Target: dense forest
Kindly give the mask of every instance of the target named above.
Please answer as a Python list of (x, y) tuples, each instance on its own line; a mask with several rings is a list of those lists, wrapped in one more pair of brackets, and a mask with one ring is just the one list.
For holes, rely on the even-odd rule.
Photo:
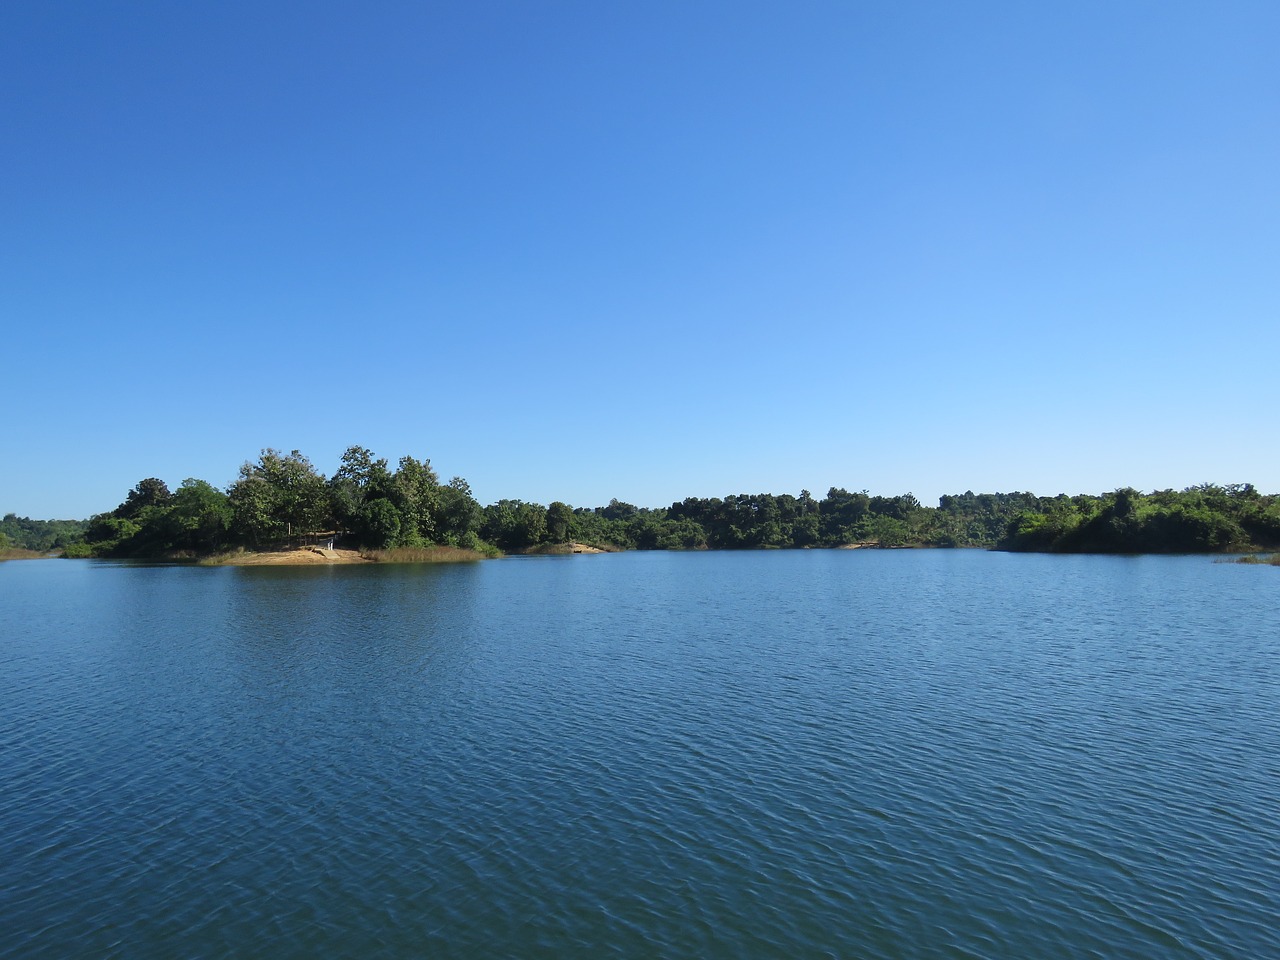
[(17, 517), (13, 512), (0, 519), (0, 550), (12, 548), (33, 551), (41, 553), (60, 549), (83, 540), (88, 523), (81, 520), (35, 520)]
[(1260, 494), (1251, 484), (1199, 486), (1144, 494), (1129, 487), (1100, 495), (1040, 497), (1027, 493), (943, 495), (937, 507), (924, 506), (910, 493), (889, 498), (832, 487), (821, 500), (809, 494), (735, 494), (720, 498), (689, 498), (664, 508), (644, 508), (616, 500), (595, 508), (505, 500), (482, 507), (461, 477), (442, 483), (428, 460), (403, 457), (394, 469), (362, 446), (346, 450), (333, 477), (324, 477), (302, 453), (265, 449), (256, 462), (243, 464), (237, 480), (224, 491), (203, 480), (188, 479), (175, 491), (155, 477), (141, 480), (115, 509), (83, 521), (30, 521), (7, 515), (0, 530), (0, 546), (63, 550), (69, 556), (156, 558), (208, 555), (235, 549), (267, 550), (333, 537), (340, 546), (373, 549), (449, 546), (484, 553), (553, 550), (569, 541), (622, 549), (721, 549), (880, 546), (982, 547), (1024, 551), (1083, 552), (1215, 552), (1274, 548), (1280, 544), (1280, 496)]

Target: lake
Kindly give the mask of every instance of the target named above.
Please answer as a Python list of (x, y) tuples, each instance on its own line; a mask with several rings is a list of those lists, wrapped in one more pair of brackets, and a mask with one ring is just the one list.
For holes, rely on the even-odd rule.
[(1187, 557), (1078, 557), (921, 550), (667, 553), (505, 559), (470, 565), (212, 568), (44, 560), (0, 565), (0, 957), (172, 957), (1259, 958), (1280, 953), (1280, 570)]

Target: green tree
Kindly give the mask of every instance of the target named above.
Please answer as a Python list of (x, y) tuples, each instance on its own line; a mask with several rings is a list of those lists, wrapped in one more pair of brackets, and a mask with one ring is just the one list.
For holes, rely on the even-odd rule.
[(442, 506), (438, 477), (427, 458), (421, 461), (407, 456), (401, 459), (392, 481), (392, 499), (398, 510), (402, 520), (399, 542), (406, 545), (418, 545), (432, 542), (436, 538), (437, 518), (441, 514)]
[[(369, 497), (369, 488), (375, 476), (375, 462), (371, 450), (358, 446), (349, 446), (343, 454), (338, 469), (327, 484), (331, 515), (339, 529), (353, 530), (360, 526), (363, 508)], [(381, 462), (382, 471), (386, 471), (386, 460)]]
[(228, 499), (232, 514), (231, 530), (235, 539), (242, 543), (259, 546), (284, 536), (285, 527), (277, 512), (275, 490), (266, 479), (251, 472), (247, 475), (242, 472), (242, 477), (230, 488)]
[(369, 501), (363, 508), (361, 517), (362, 539), (365, 545), (380, 548), (388, 547), (396, 543), (401, 531), (401, 518), (393, 503), (384, 497)]
[(229, 491), (238, 531), (249, 536), (249, 542), (258, 543), (284, 535), (293, 536), (321, 530), (330, 519), (330, 497), (324, 477), (317, 472), (309, 460), (296, 449), (286, 456), (273, 448), (263, 449), (258, 464), (245, 463), (241, 468), (239, 478)]
[(573, 511), (570, 506), (560, 501), (554, 501), (547, 507), (546, 518), (547, 539), (551, 543), (565, 543), (569, 541), (571, 527), (573, 520)]
[(173, 496), (165, 516), (167, 549), (185, 549), (201, 552), (213, 552), (222, 548), (226, 543), (233, 516), (233, 512), (228, 496), (203, 480), (187, 478)]
[(142, 480), (128, 493), (124, 502), (115, 509), (114, 516), (121, 518), (136, 518), (145, 507), (166, 506), (171, 498), (171, 494), (167, 486), (162, 480), (153, 477)]
[(486, 540), (505, 550), (517, 550), (524, 549), (542, 542), (547, 530), (547, 509), (539, 504), (504, 499), (483, 509), (480, 535)]
[(452, 546), (469, 546), (474, 543), (481, 518), (481, 508), (472, 495), (471, 489), (466, 480), (460, 477), (454, 477), (444, 486), (439, 489), (440, 511), (436, 524), (439, 540)]
[(93, 557), (129, 556), (132, 552), (134, 547), (134, 539), (143, 528), (133, 519), (118, 517), (111, 513), (97, 515), (91, 519), (85, 537)]

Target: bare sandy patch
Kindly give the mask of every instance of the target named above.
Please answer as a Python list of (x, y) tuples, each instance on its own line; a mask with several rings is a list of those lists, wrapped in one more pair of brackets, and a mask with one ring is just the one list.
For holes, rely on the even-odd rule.
[(364, 563), (371, 562), (355, 550), (341, 549), (328, 549), (317, 547), (273, 552), (259, 552), (247, 551), (229, 554), (218, 557), (213, 562), (219, 565), (322, 565)]

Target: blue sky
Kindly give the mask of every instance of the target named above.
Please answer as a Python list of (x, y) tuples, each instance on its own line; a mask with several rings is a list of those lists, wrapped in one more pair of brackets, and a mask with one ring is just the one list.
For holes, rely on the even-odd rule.
[(686, 497), (844, 487), (884, 494), (1027, 490), (1046, 495), (1245, 481), (1280, 492), (1277, 369), (1280, 353), (1280, 5), (1268, 3), (313, 3), (7, 3), (0, 7), (0, 312), (4, 427), (0, 512), (74, 518), (114, 507), (141, 477), (226, 483), (264, 447), (303, 450), (326, 475), (352, 443), (389, 458), (429, 457), (443, 476), (465, 475), (478, 498), (661, 505)]

